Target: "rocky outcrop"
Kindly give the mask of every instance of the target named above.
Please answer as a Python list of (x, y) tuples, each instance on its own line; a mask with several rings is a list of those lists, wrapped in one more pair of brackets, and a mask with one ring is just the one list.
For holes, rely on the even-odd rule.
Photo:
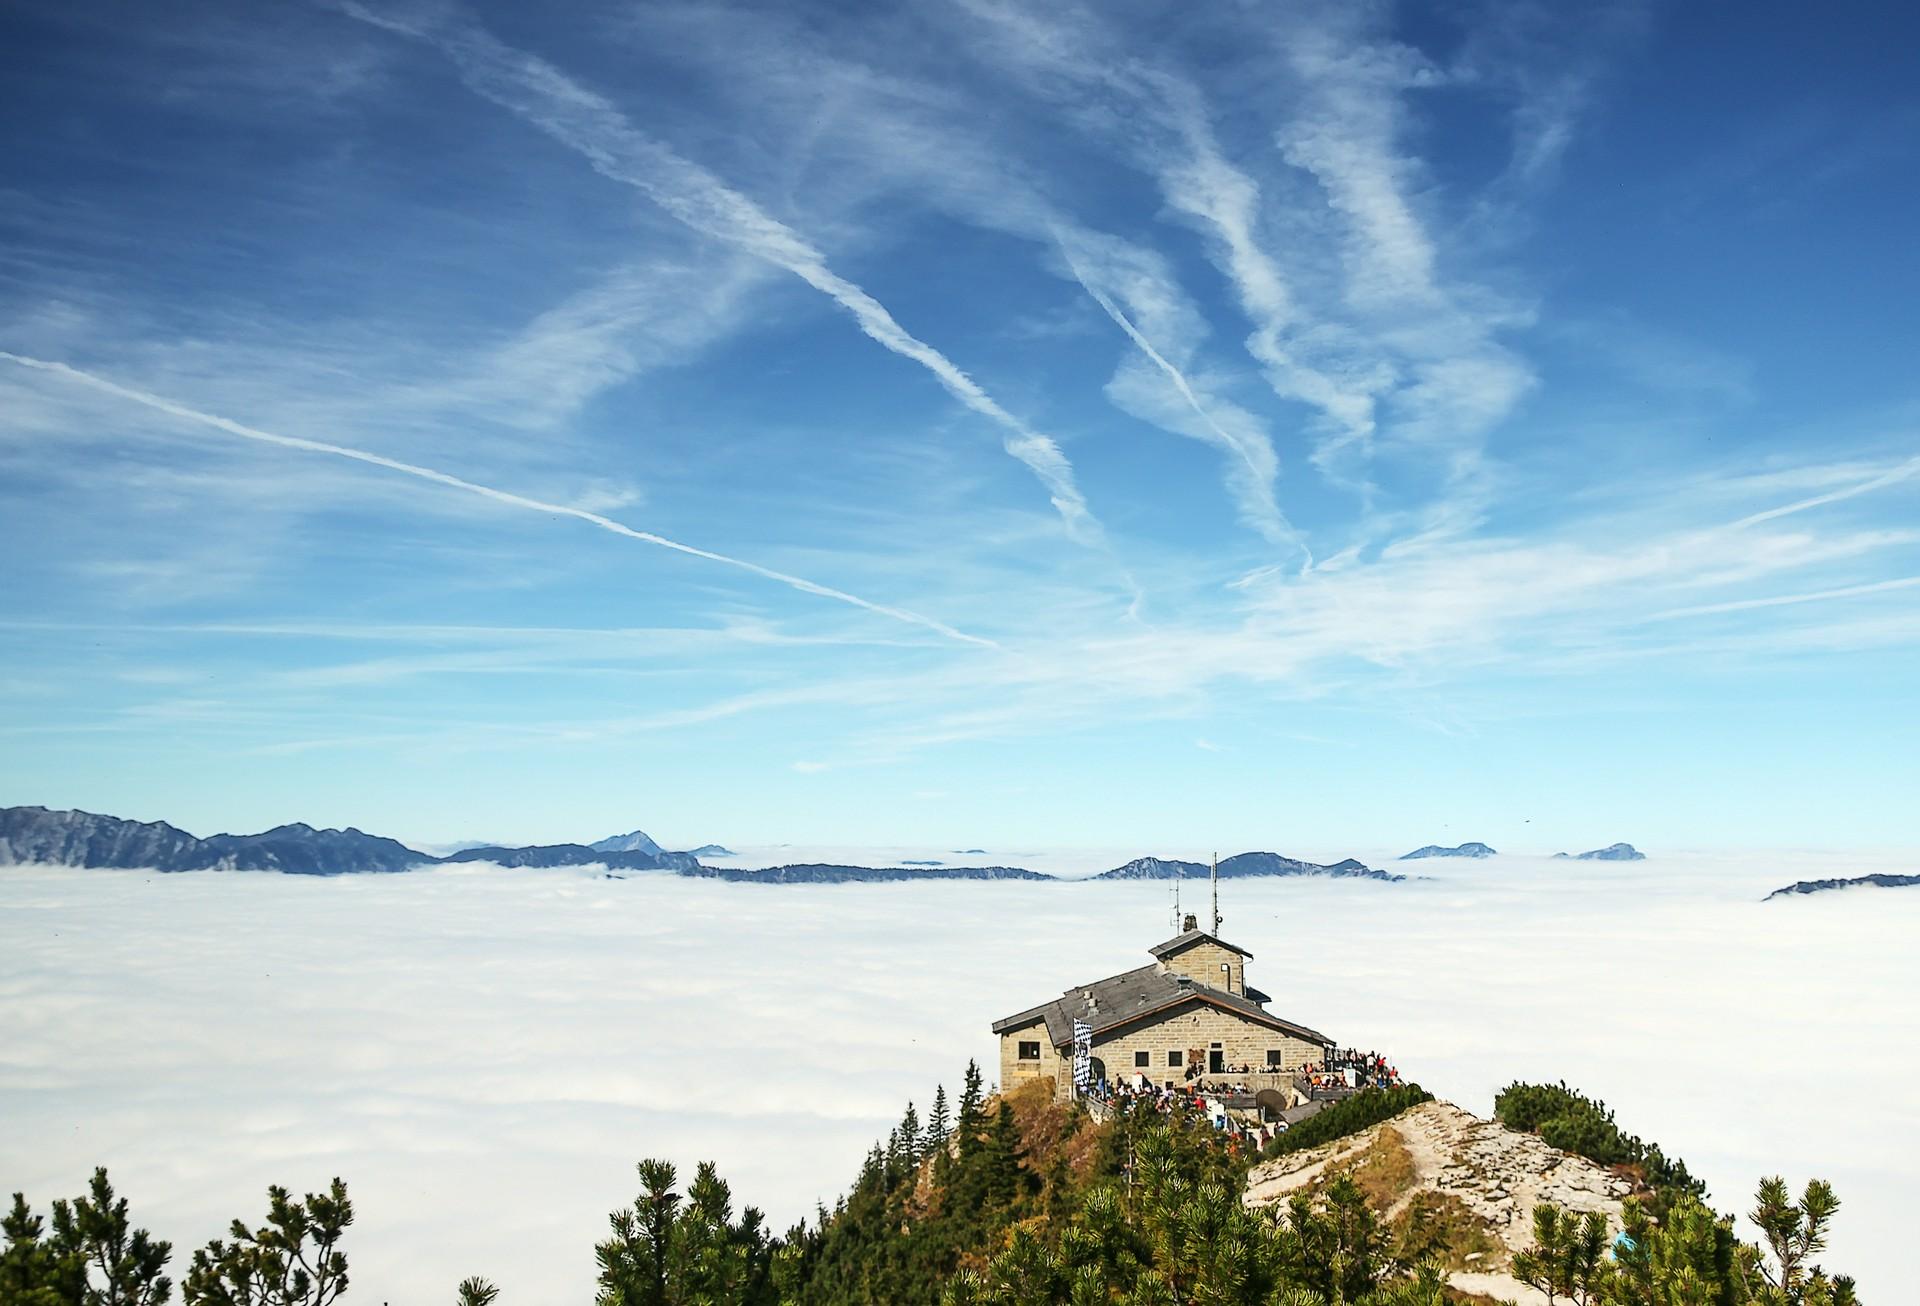
[(1389, 1150), (1400, 1159), (1392, 1189), (1374, 1202), (1389, 1223), (1417, 1205), (1452, 1211), (1463, 1235), (1460, 1254), (1450, 1258), (1450, 1280), (1456, 1288), (1526, 1304), (1546, 1300), (1509, 1276), (1512, 1255), (1530, 1246), (1532, 1210), (1546, 1202), (1575, 1212), (1600, 1211), (1616, 1232), (1622, 1225), (1622, 1200), (1634, 1191), (1630, 1180), (1587, 1159), (1556, 1149), (1533, 1134), (1513, 1131), (1442, 1101), (1426, 1103), (1351, 1137), (1257, 1165), (1250, 1174), (1244, 1200), (1256, 1208), (1286, 1201), (1294, 1192), (1311, 1189), (1348, 1170), (1366, 1189), (1364, 1168)]

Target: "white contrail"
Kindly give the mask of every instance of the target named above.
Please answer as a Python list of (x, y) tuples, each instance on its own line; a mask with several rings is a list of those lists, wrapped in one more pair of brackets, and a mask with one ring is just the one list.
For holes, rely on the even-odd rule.
[(265, 431), (125, 385), (63, 363), (0, 351), (0, 359), (34, 370), (54, 374), (172, 416), (196, 422), (248, 440), (349, 459), (457, 489), (515, 507), (576, 518), (611, 533), (746, 571), (810, 594), (828, 598), (936, 632), (948, 638), (997, 650), (1000, 646), (989, 639), (971, 635), (913, 611), (878, 603), (793, 575), (626, 526), (620, 522), (584, 509), (540, 500), (483, 485), (446, 473), (346, 446)]
[(1920, 457), (1913, 457), (1872, 478), (1848, 487), (1758, 512), (1730, 523), (1727, 529), (1737, 529), (1861, 495), (1908, 479), (1920, 472)]
[(609, 100), (578, 84), (547, 62), (503, 43), (478, 27), (434, 28), (415, 26), (348, 1), (345, 10), (363, 21), (425, 41), (448, 56), (472, 91), (514, 112), (586, 158), (601, 175), (637, 189), (678, 220), (703, 233), (727, 241), (794, 274), (848, 311), (865, 334), (893, 352), (921, 364), (956, 400), (1002, 427), (1004, 448), (1039, 477), (1073, 537), (1100, 546), (1104, 537), (1075, 481), (1071, 465), (1055, 441), (1013, 416), (950, 359), (903, 328), (878, 300), (831, 269), (822, 254), (805, 239), (705, 169), (636, 129)]
[(1764, 597), (1669, 609), (1651, 614), (1643, 620), (1653, 621), (1826, 601), (1907, 589), (1920, 586), (1920, 576), (1909, 576), (1818, 591)]
[(1263, 467), (1248, 443), (1226, 431), (1204, 407), (1183, 371), (1165, 357), (1108, 294), (1095, 285), (1080, 265), (1058, 231), (1054, 231), (1056, 246), (1076, 281), (1142, 353), (1170, 382), (1191, 410), (1213, 434), (1218, 445), (1240, 461), (1245, 471), (1252, 516), (1264, 534), (1277, 541), (1283, 540), (1298, 547), (1306, 557), (1305, 566), (1311, 568), (1313, 556), (1303, 537), (1281, 512), (1272, 497), (1271, 483), (1276, 470), (1270, 445), (1263, 448), (1269, 464)]

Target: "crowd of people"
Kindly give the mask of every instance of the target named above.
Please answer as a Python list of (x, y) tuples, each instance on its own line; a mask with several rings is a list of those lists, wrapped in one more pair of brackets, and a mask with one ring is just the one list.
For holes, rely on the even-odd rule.
[(1208, 1119), (1215, 1129), (1229, 1134), (1250, 1146), (1259, 1147), (1288, 1126), (1283, 1122), (1257, 1125), (1237, 1118), (1228, 1111), (1226, 1098), (1233, 1092), (1245, 1093), (1245, 1087), (1196, 1085), (1190, 1082), (1177, 1087), (1166, 1084), (1155, 1084), (1142, 1073), (1137, 1072), (1111, 1084), (1103, 1078), (1091, 1087), (1091, 1094), (1117, 1106), (1131, 1106), (1167, 1114), (1188, 1110)]
[(1311, 1063), (1300, 1070), (1299, 1077), (1310, 1091), (1342, 1091), (1370, 1087), (1387, 1088), (1400, 1085), (1399, 1071), (1381, 1053), (1348, 1048), (1336, 1051), (1323, 1063)]

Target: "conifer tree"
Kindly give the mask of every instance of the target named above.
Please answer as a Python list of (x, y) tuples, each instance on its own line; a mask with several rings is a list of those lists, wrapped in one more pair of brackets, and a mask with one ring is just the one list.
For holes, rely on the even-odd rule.
[(1022, 1166), (1024, 1153), (1012, 1106), (1002, 1097), (982, 1144), (981, 1159), (984, 1169), (984, 1186), (986, 1199), (996, 1209), (1010, 1208), (1025, 1192), (1031, 1175)]
[[(170, 1297), (172, 1283), (162, 1272), (171, 1255), (171, 1243), (153, 1240), (145, 1229), (132, 1229), (125, 1197), (116, 1197), (104, 1168), (95, 1168), (86, 1197), (53, 1202), (50, 1249), (56, 1262), (65, 1263), (68, 1276), (74, 1262), (79, 1266), (79, 1278), (67, 1285), (79, 1294), (66, 1299), (76, 1306), (158, 1306)], [(24, 1200), (16, 1193), (15, 1213), (24, 1213)]]
[(1603, 1258), (1608, 1242), (1605, 1218), (1595, 1211), (1580, 1217), (1543, 1203), (1533, 1210), (1534, 1247), (1513, 1257), (1513, 1277), (1545, 1294), (1550, 1306), (1563, 1301), (1576, 1306), (1588, 1306), (1605, 1273)]
[(498, 1287), (482, 1277), (475, 1276), (462, 1281), (457, 1287), (457, 1306), (492, 1306), (499, 1294)]
[(903, 1160), (910, 1170), (916, 1166), (922, 1154), (923, 1139), (919, 1118), (914, 1105), (910, 1099), (898, 1129)]
[(929, 1154), (944, 1147), (950, 1127), (949, 1107), (944, 1085), (939, 1085), (927, 1118), (923, 1152)]
[(983, 1121), (981, 1112), (982, 1096), (982, 1077), (976, 1062), (970, 1059), (963, 1084), (956, 1123), (958, 1138), (958, 1149), (962, 1157), (970, 1156), (977, 1148)]
[(677, 1173), (671, 1162), (647, 1159), (637, 1166), (643, 1189), (632, 1208), (614, 1212), (610, 1218), (613, 1236), (596, 1247), (599, 1275), (598, 1306), (772, 1306), (773, 1249), (759, 1211), (750, 1207), (734, 1221), (730, 1189), (710, 1163), (701, 1163), (683, 1201), (676, 1189)]
[(10, 1212), (0, 1224), (0, 1232), (5, 1232), (6, 1246), (0, 1253), (0, 1304), (7, 1306), (61, 1306), (82, 1300), (86, 1290), (86, 1264), (78, 1254), (56, 1245), (44, 1236), (46, 1220), (30, 1211), (22, 1193), (15, 1192)]
[(1776, 1176), (1761, 1180), (1755, 1208), (1748, 1217), (1760, 1229), (1776, 1268), (1760, 1267), (1771, 1291), (1761, 1299), (1787, 1306), (1823, 1306), (1854, 1301), (1853, 1280), (1843, 1276), (1831, 1280), (1813, 1259), (1824, 1249), (1833, 1216), (1841, 1205), (1830, 1184), (1823, 1180), (1810, 1180), (1799, 1203), (1792, 1201), (1784, 1180)]
[(253, 1231), (237, 1218), (231, 1226), (231, 1243), (216, 1239), (194, 1254), (182, 1293), (187, 1306), (330, 1306), (348, 1287), (347, 1259), (337, 1246), (353, 1219), (353, 1209), (342, 1179), (335, 1177), (326, 1193), (308, 1193), (302, 1201), (291, 1201), (288, 1189), (275, 1185), (268, 1188), (269, 1206), (266, 1222)]

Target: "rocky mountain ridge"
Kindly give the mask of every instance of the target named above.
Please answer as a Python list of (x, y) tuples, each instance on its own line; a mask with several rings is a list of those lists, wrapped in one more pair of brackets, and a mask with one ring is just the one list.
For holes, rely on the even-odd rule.
[[(1262, 876), (1313, 876), (1318, 875), (1372, 879), (1393, 882), (1404, 880), (1404, 876), (1372, 868), (1352, 857), (1330, 864), (1313, 863), (1270, 852), (1245, 852), (1219, 861), (1218, 872), (1222, 879)], [(1089, 877), (1096, 880), (1184, 879), (1207, 878), (1212, 869), (1208, 864), (1148, 856), (1135, 859), (1111, 870)]]
[[(707, 867), (695, 853), (664, 850), (640, 830), (590, 844), (467, 847), (438, 857), (357, 829), (319, 829), (297, 822), (250, 835), (218, 834), (204, 839), (163, 822), (141, 822), (84, 812), (24, 806), (0, 809), (0, 865), (34, 863), (105, 869), (144, 869), (167, 873), (202, 870), (269, 871), (309, 875), (390, 873), (437, 865), (488, 864), (519, 868), (605, 867), (609, 872), (656, 871), (735, 882), (777, 884), (976, 880), (1054, 881), (1076, 879), (1018, 867), (911, 865), (873, 867), (816, 863), (786, 865), (757, 869)], [(1406, 877), (1374, 869), (1355, 859), (1322, 865), (1269, 852), (1244, 852), (1219, 863), (1222, 878), (1265, 876), (1336, 876), (1396, 882)], [(1090, 877), (1096, 880), (1199, 878), (1210, 872), (1204, 864), (1145, 857)]]
[(1577, 854), (1562, 852), (1554, 854), (1555, 859), (1578, 860), (1627, 861), (1645, 860), (1646, 856), (1629, 843), (1619, 842), (1603, 848), (1591, 850)]
[(1485, 858), (1497, 855), (1497, 851), (1485, 843), (1472, 841), (1451, 847), (1446, 847), (1435, 845), (1427, 845), (1403, 855), (1399, 860), (1411, 860), (1442, 857)]
[(1907, 875), (1887, 873), (1873, 873), (1855, 877), (1798, 881), (1775, 890), (1767, 895), (1765, 902), (1777, 898), (1861, 887), (1873, 887), (1890, 888), (1920, 886), (1920, 875)]

